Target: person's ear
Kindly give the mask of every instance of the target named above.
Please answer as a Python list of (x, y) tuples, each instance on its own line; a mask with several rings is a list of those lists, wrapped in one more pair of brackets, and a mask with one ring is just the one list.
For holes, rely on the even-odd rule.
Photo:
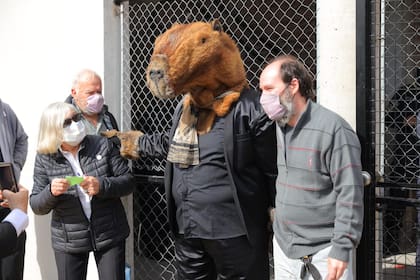
[(300, 87), (299, 88), (299, 83), (298, 79), (294, 78), (290, 81), (289, 86), (291, 91), (293, 95), (297, 92), (298, 92)]
[(71, 94), (74, 98), (76, 94), (77, 93), (75, 89), (73, 88), (71, 88)]

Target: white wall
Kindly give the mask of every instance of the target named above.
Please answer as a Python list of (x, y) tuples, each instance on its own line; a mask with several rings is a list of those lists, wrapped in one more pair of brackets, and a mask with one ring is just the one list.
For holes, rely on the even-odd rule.
[[(70, 92), (71, 83), (76, 72), (85, 67), (95, 69), (103, 78), (104, 72), (104, 7), (112, 8), (112, 1), (96, 0), (36, 0), (0, 0), (0, 98), (14, 109), (29, 137), (29, 152), (26, 164), (23, 169), (21, 183), (28, 188), (32, 189), (32, 177), (40, 115), (43, 109), (49, 104), (56, 101), (63, 101)], [(30, 212), (30, 223), (27, 233), (26, 253), (24, 279), (32, 279), (52, 280), (57, 279), (54, 259), (51, 248), (49, 216), (35, 216)], [(88, 279), (97, 279), (96, 270), (92, 261), (89, 266)], [(109, 83), (104, 85), (105, 99), (107, 98), (106, 86), (113, 87)]]
[(324, 106), (329, 108), (339, 114), (349, 122), (353, 129), (356, 129), (356, 21), (356, 0), (342, 1), (318, 0), (317, 5), (317, 101)]
[[(356, 130), (356, 0), (343, 1), (317, 0), (317, 73), (316, 77), (317, 83), (317, 101), (324, 106), (336, 112), (340, 115)], [(353, 251), (353, 272), (356, 276), (356, 251)]]

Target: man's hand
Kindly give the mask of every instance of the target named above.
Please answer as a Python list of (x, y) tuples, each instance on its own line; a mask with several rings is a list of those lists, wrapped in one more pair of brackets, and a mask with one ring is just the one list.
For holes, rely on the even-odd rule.
[(7, 190), (3, 190), (1, 193), (0, 197), (5, 200), (1, 203), (2, 208), (3, 207), (7, 207), (13, 210), (14, 209), (19, 209), (26, 213), (27, 213), (28, 201), (28, 199), (29, 193), (27, 189), (20, 185), (19, 186), (19, 191), (15, 193), (11, 191)]
[(326, 280), (336, 280), (340, 279), (344, 272), (347, 267), (348, 263), (336, 259), (330, 258), (328, 258), (328, 274)]

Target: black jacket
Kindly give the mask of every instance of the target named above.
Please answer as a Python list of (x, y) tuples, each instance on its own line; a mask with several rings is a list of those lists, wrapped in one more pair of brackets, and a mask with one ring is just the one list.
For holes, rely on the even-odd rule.
[(66, 193), (56, 197), (51, 194), (51, 181), (56, 177), (62, 178), (69, 175), (74, 175), (72, 167), (65, 157), (59, 152), (52, 154), (37, 154), (34, 169), (34, 184), (30, 198), (30, 205), (35, 214), (42, 215), (52, 212), (51, 226), (52, 244), (54, 250), (70, 253), (80, 253), (95, 250), (101, 250), (107, 247), (115, 245), (129, 235), (129, 228), (125, 212), (120, 197), (128, 195), (133, 191), (135, 184), (134, 178), (128, 168), (127, 161), (121, 157), (118, 149), (107, 139), (100, 136), (89, 135), (83, 140), (79, 154), (79, 161), (84, 174), (97, 177), (100, 184), (100, 192), (92, 198), (91, 203), (92, 212), (90, 222), (85, 215), (75, 186), (71, 186)]
[[(115, 118), (111, 112), (109, 112), (108, 107), (105, 103), (103, 106), (103, 108), (101, 113), (103, 117), (103, 124), (107, 131), (108, 130), (113, 130), (111, 129), (119, 130), (117, 122)], [(69, 95), (65, 100), (66, 103), (72, 104), (77, 108), (78, 108), (73, 99), (72, 95)]]
[[(260, 106), (258, 93), (252, 90), (244, 90), (239, 100), (225, 118), (225, 155), (228, 171), (232, 181), (232, 190), (235, 202), (242, 220), (246, 228), (248, 238), (252, 245), (255, 240), (262, 238), (267, 233), (268, 215), (268, 207), (274, 205), (275, 183), (277, 172), (277, 152), (274, 122), (269, 119)], [(140, 152), (142, 156), (148, 156), (166, 158), (167, 153), (181, 114), (182, 101), (175, 111), (172, 127), (170, 133), (156, 133), (142, 136), (139, 140)], [(167, 160), (165, 171), (165, 185), (168, 208), (169, 223), (172, 232), (177, 234), (176, 210), (171, 190), (172, 184), (172, 163)]]
[(18, 239), (17, 235), (16, 230), (12, 224), (8, 222), (1, 222), (0, 225), (0, 258), (6, 257), (7, 256), (14, 252), (16, 249)]

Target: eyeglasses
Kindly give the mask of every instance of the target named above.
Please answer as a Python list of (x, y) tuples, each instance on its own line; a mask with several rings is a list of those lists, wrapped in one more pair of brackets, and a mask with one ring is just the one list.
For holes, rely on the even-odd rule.
[(77, 122), (79, 122), (82, 118), (82, 114), (80, 113), (78, 113), (74, 115), (70, 118), (64, 120), (63, 124), (63, 128), (65, 128), (71, 125), (72, 121)]

